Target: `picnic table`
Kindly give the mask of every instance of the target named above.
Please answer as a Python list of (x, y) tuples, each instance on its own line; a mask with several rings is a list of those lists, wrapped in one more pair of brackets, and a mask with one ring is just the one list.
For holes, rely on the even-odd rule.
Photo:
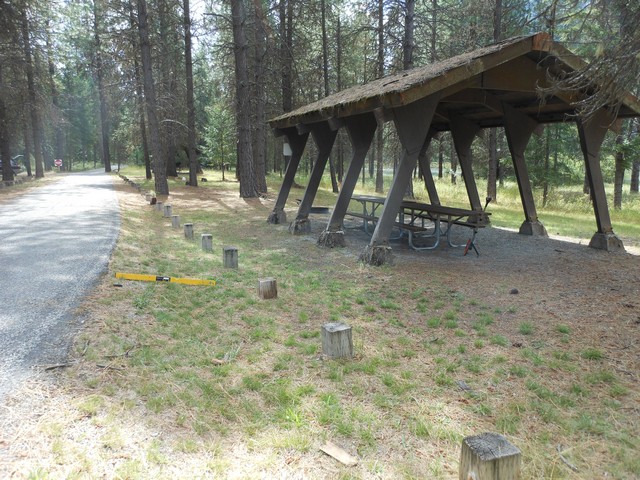
[[(471, 247), (478, 253), (475, 245), (475, 241), (478, 230), (486, 225), (486, 219), (490, 213), (480, 210), (470, 210), (461, 208), (423, 203), (405, 199), (400, 206), (394, 226), (400, 231), (398, 238), (407, 234), (409, 246), (416, 251), (433, 250), (439, 246), (441, 237), (446, 237), (449, 247), (465, 247), (465, 255)], [(350, 211), (346, 215), (362, 219), (364, 231), (370, 234), (370, 228), (374, 227), (379, 217), (377, 213), (379, 208), (385, 201), (384, 197), (365, 195), (355, 195), (351, 198), (362, 205), (362, 212)], [(470, 228), (473, 232), (471, 238), (464, 244), (455, 244), (452, 238), (452, 230), (455, 225)], [(414, 242), (414, 238), (434, 238), (432, 245), (418, 245)]]

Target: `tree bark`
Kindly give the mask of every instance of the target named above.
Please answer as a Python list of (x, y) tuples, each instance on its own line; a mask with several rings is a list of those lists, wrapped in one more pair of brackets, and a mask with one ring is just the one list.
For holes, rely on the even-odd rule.
[(258, 197), (258, 193), (255, 184), (252, 146), (250, 100), (248, 64), (247, 40), (244, 26), (246, 16), (242, 0), (231, 0), (232, 19), (234, 46), (236, 89), (236, 122), (238, 139), (237, 144), (238, 166), (240, 186), (240, 196), (244, 198)]
[(639, 194), (640, 178), (640, 161), (634, 161), (632, 165), (631, 178), (630, 189), (630, 193)]
[(253, 116), (252, 144), (254, 167), (254, 182), (257, 192), (263, 194), (267, 192), (266, 173), (266, 140), (267, 134), (266, 127), (265, 60), (268, 50), (268, 41), (264, 15), (260, 0), (254, 0), (252, 10), (254, 18), (253, 39), (253, 81), (251, 85), (254, 107), (252, 108)]
[(155, 191), (156, 195), (169, 195), (169, 190), (166, 172), (166, 161), (162, 147), (160, 133), (160, 127), (157, 115), (157, 106), (153, 76), (151, 56), (151, 46), (149, 38), (147, 7), (146, 0), (137, 0), (138, 20), (138, 28), (142, 66), (144, 95), (145, 97), (145, 105), (148, 119), (151, 151), (153, 156), (153, 162), (155, 181)]
[[(414, 37), (415, 21), (415, 0), (405, 0), (405, 18), (404, 31), (403, 54), (403, 69), (406, 70), (413, 68)], [(414, 198), (413, 178), (410, 175), (405, 196), (409, 198)]]
[(615, 156), (615, 165), (614, 188), (614, 209), (620, 210), (622, 207), (622, 201), (623, 185), (625, 169), (625, 158), (624, 153), (621, 149), (624, 139), (622, 134), (617, 134), (615, 142), (617, 148)]
[(48, 24), (47, 29), (47, 37), (46, 44), (47, 48), (48, 66), (49, 79), (51, 87), (51, 94), (54, 113), (53, 117), (55, 141), (54, 152), (54, 158), (57, 159), (63, 160), (63, 164), (60, 170), (66, 170), (68, 159), (64, 159), (64, 139), (65, 135), (62, 126), (62, 116), (59, 99), (59, 95), (55, 80), (55, 65), (53, 59), (51, 36), (50, 26)]
[(196, 155), (196, 136), (195, 113), (193, 77), (192, 45), (191, 34), (190, 4), (189, 0), (183, 0), (183, 4), (185, 45), (185, 64), (186, 86), (187, 122), (188, 133), (187, 149), (189, 165), (189, 186), (198, 186), (197, 177), (197, 171), (198, 163)]
[(109, 125), (108, 108), (106, 98), (104, 83), (104, 77), (101, 47), (100, 28), (100, 23), (99, 0), (94, 0), (93, 5), (93, 10), (94, 22), (93, 26), (95, 55), (95, 76), (98, 90), (100, 107), (101, 146), (101, 154), (105, 172), (111, 172), (111, 163), (109, 145)]
[[(497, 203), (497, 179), (498, 165), (497, 142), (497, 128), (493, 127), (489, 129), (489, 158), (487, 184), (487, 196), (491, 197), (493, 202)], [(503, 13), (502, 0), (495, 0), (495, 3), (493, 11), (493, 39), (495, 43), (502, 39), (502, 17)]]
[(176, 76), (178, 61), (176, 54), (178, 42), (175, 33), (175, 26), (172, 22), (173, 16), (173, 3), (166, 0), (159, 0), (157, 4), (160, 33), (160, 39), (159, 43), (160, 55), (158, 63), (158, 80), (157, 96), (161, 101), (158, 105), (158, 115), (162, 134), (167, 177), (173, 177), (177, 176), (176, 158), (177, 154), (176, 123), (177, 118), (175, 105), (176, 101)]
[[(6, 108), (3, 95), (0, 92), (0, 158), (2, 161), (2, 181), (14, 181), (14, 174), (11, 165), (11, 145)], [(0, 63), (0, 87), (4, 88), (2, 66)]]
[[(384, 193), (384, 187), (383, 165), (384, 157), (384, 147), (383, 126), (379, 125), (376, 132), (375, 157), (376, 168), (375, 183), (375, 189), (376, 193)], [(384, 0), (378, 0), (377, 9), (378, 22), (377, 31), (377, 37), (378, 41), (377, 48), (377, 74), (378, 78), (384, 77), (384, 61), (385, 57), (384, 53)], [(372, 174), (372, 168), (370, 168), (370, 177)]]
[(23, 43), (25, 67), (27, 79), (27, 84), (31, 122), (31, 128), (33, 139), (35, 166), (35, 177), (40, 178), (44, 177), (43, 161), (42, 134), (42, 127), (40, 115), (38, 107), (38, 97), (35, 85), (33, 61), (31, 51), (31, 45), (28, 20), (27, 15), (27, 6), (23, 4), (21, 14), (21, 26)]
[[(134, 53), (134, 72), (136, 91), (137, 112), (139, 119), (139, 127), (143, 152), (143, 156), (145, 168), (146, 179), (149, 180), (152, 178), (151, 165), (149, 151), (145, 113), (145, 102), (143, 92), (143, 84), (138, 55)], [(139, 52), (138, 42), (136, 38), (135, 27), (136, 26), (132, 2), (129, 1), (128, 6), (131, 31), (131, 42), (134, 52)]]
[[(329, 72), (328, 49), (328, 43), (326, 23), (326, 0), (321, 0), (321, 17), (322, 39), (323, 63), (323, 73), (324, 93), (325, 97), (330, 94), (329, 81)], [(339, 193), (338, 183), (336, 177), (336, 171), (333, 157), (333, 153), (328, 159), (330, 170), (330, 177), (332, 185), (332, 189), (333, 193)]]
[(497, 200), (497, 179), (498, 165), (497, 142), (497, 128), (494, 127), (489, 129), (489, 162), (488, 167), (487, 190), (487, 196), (491, 197), (494, 204)]
[(413, 56), (414, 48), (415, 44), (414, 40), (415, 20), (415, 0), (406, 0), (405, 5), (406, 10), (405, 15), (405, 25), (403, 47), (403, 70), (408, 70), (412, 69), (414, 65)]
[[(23, 132), (24, 152), (23, 163), (26, 169), (28, 178), (33, 176), (30, 159), (31, 155), (30, 144), (30, 128), (29, 123), (26, 112), (23, 115)], [(71, 170), (71, 162), (69, 162), (69, 170)]]

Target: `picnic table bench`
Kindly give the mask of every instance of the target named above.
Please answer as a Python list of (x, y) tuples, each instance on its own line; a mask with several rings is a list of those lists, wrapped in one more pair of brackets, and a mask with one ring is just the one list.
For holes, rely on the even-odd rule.
[[(481, 210), (474, 210), (423, 203), (409, 200), (404, 200), (401, 205), (394, 225), (400, 232), (398, 238), (406, 234), (410, 248), (418, 251), (436, 249), (439, 245), (441, 237), (446, 237), (448, 244), (452, 247), (458, 247), (465, 246), (465, 255), (471, 247), (478, 253), (475, 245), (475, 241), (478, 230), (486, 225), (489, 213)], [(355, 195), (351, 198), (362, 205), (362, 212), (351, 211), (347, 212), (349, 216), (362, 219), (365, 232), (369, 233), (370, 225), (375, 225), (379, 217), (376, 212), (385, 201), (384, 197), (365, 195)], [(454, 244), (452, 237), (452, 226), (460, 226), (472, 229), (472, 237), (464, 244)], [(430, 245), (416, 245), (414, 238), (433, 238), (434, 242)]]

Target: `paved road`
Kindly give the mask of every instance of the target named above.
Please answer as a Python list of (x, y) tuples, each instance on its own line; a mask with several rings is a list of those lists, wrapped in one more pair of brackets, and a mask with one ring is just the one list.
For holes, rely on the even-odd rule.
[(83, 297), (89, 292), (106, 268), (119, 231), (119, 210), (111, 177), (100, 171), (69, 174), (52, 184), (36, 188), (0, 206), (0, 399), (32, 374), (35, 366), (63, 361), (73, 334), (78, 323), (73, 314)]

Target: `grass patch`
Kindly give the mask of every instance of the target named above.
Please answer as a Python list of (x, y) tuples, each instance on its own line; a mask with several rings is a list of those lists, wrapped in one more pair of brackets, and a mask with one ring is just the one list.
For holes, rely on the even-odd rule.
[[(192, 220), (199, 231), (214, 231), (214, 252), (231, 243), (239, 247), (242, 267), (235, 271), (223, 271), (219, 255), (204, 254), (197, 244), (166, 227), (164, 220), (136, 198), (122, 214), (123, 231), (111, 269), (218, 279), (216, 288), (198, 288), (167, 284), (126, 284), (120, 289), (106, 288), (96, 303), (100, 308), (88, 334), (74, 350), (80, 360), (69, 377), (76, 398), (68, 415), (60, 415), (41, 432), (55, 449), (56, 459), (81, 464), (82, 438), (72, 438), (79, 423), (101, 431), (98, 462), (118, 466), (111, 477), (150, 478), (179, 461), (216, 476), (246, 478), (293, 476), (314, 463), (318, 443), (331, 439), (362, 459), (355, 469), (334, 471), (336, 478), (449, 478), (459, 461), (456, 453), (462, 437), (480, 431), (497, 431), (521, 439), (529, 459), (523, 478), (549, 478), (549, 444), (575, 445), (575, 459), (582, 471), (610, 472), (612, 479), (637, 477), (637, 423), (628, 414), (638, 388), (603, 359), (614, 358), (608, 346), (591, 347), (581, 330), (558, 323), (558, 317), (540, 310), (533, 325), (526, 297), (482, 295), (456, 277), (440, 277), (437, 269), (428, 285), (417, 269), (413, 275), (394, 267), (373, 268), (356, 263), (352, 249), (321, 250), (313, 241), (290, 235), (283, 226), (266, 225), (271, 199), (253, 204), (238, 199), (236, 182), (222, 181), (217, 172), (206, 173), (209, 181), (196, 191), (173, 182), (172, 204), (184, 220)], [(355, 357), (347, 361), (324, 358), (319, 329), (327, 321), (344, 321), (353, 327)], [(270, 275), (278, 279), (278, 300), (260, 301), (255, 292), (256, 280)], [(512, 208), (514, 222), (522, 222), (517, 190), (512, 198), (502, 190), (495, 217)], [(333, 206), (336, 196), (322, 189), (315, 202)], [(63, 467), (51, 460), (51, 476), (57, 478)], [(140, 446), (140, 455), (134, 455), (126, 448), (135, 440)], [(508, 291), (510, 284), (497, 279), (496, 291)], [(407, 452), (420, 452), (419, 462)], [(472, 391), (462, 390), (463, 380)]]

